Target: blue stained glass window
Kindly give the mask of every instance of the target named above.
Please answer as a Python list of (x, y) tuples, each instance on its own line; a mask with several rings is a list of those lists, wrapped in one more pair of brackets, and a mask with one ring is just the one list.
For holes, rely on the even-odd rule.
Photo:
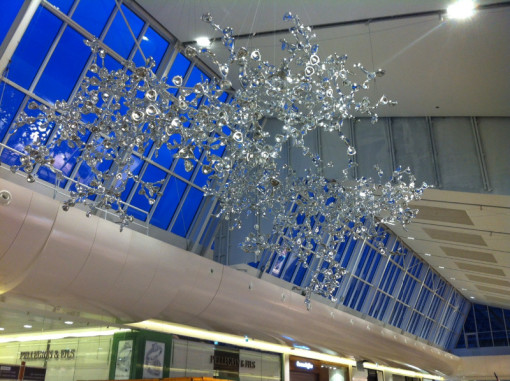
[(11, 25), (14, 21), (23, 3), (23, 0), (11, 0), (2, 3), (2, 10), (0, 13), (0, 44), (4, 39), (8, 32)]
[(86, 64), (87, 60), (90, 55), (90, 48), (83, 43), (83, 37), (73, 29), (68, 27), (63, 34), (42, 75), (34, 91), (39, 96), (51, 103), (61, 99), (68, 99)]
[(172, 232), (180, 236), (185, 237), (188, 233), (190, 227), (194, 217), (202, 201), (204, 193), (199, 190), (193, 187), (191, 187), (186, 198), (184, 202), (181, 210), (172, 228)]
[(171, 176), (167, 184), (163, 194), (160, 199), (150, 222), (154, 225), (162, 229), (167, 229), (182, 196), (186, 188), (186, 183)]
[[(130, 202), (131, 205), (146, 212), (149, 212), (151, 205), (148, 200), (146, 196), (138, 193), (143, 189), (140, 184), (139, 184)], [(165, 178), (166, 174), (164, 171), (152, 165), (148, 165), (142, 178), (143, 181), (152, 182), (156, 182)], [(144, 213), (136, 209), (129, 207), (127, 210), (128, 214), (132, 215), (136, 218), (140, 220), (145, 221), (147, 217), (147, 213)], [(154, 198), (154, 196), (146, 195), (150, 197)]]
[[(173, 77), (180, 75), (180, 76), (184, 77), (187, 71), (191, 64), (190, 60), (188, 60), (182, 53), (178, 53), (170, 70), (168, 74), (168, 82), (171, 86)], [(174, 94), (178, 91), (175, 89), (169, 89), (168, 91)]]
[(42, 7), (39, 7), (12, 57), (7, 77), (23, 87), (28, 88), (33, 80), (51, 45), (62, 23), (59, 19)]
[(0, 101), (1, 99), (0, 108), (0, 140), (1, 142), (9, 129), (11, 124), (24, 97), (24, 94), (15, 89), (4, 82), (0, 82)]
[(99, 37), (115, 5), (115, 1), (111, 0), (88, 0), (84, 1), (80, 1), (71, 18), (95, 36)]
[[(123, 57), (127, 59), (135, 43), (130, 31), (121, 13), (118, 11), (112, 23), (104, 40), (105, 44), (109, 46)], [(130, 10), (124, 6), (121, 6), (121, 8), (129, 24), (129, 26), (137, 39), (144, 24), (144, 22)]]
[[(151, 28), (149, 27), (144, 35), (140, 44), (141, 49), (147, 60), (150, 56), (155, 60), (156, 64), (152, 71), (156, 71), (165, 52), (169, 45), (169, 43), (164, 39), (156, 32)], [(145, 64), (141, 53), (137, 50), (133, 59), (137, 66), (144, 66)]]

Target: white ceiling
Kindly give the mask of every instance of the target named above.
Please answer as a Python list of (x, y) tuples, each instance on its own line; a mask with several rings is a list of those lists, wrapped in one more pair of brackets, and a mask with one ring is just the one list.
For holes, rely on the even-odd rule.
[[(373, 92), (375, 96), (383, 93), (399, 102), (399, 106), (378, 111), (380, 115), (397, 116), (509, 116), (510, 81), (507, 74), (507, 69), (510, 62), (510, 33), (505, 33), (510, 19), (510, 6), (491, 9), (481, 10), (472, 19), (463, 21), (441, 20), (438, 13), (434, 15), (319, 29), (315, 29), (319, 46), (319, 55), (324, 57), (335, 52), (348, 55), (352, 64), (360, 62), (370, 69), (384, 68), (387, 75), (378, 80)], [(286, 29), (289, 25), (281, 19), (287, 10), (298, 15), (306, 25), (318, 25), (399, 15), (444, 10), (451, 1), (441, 0), (417, 0), (395, 1), (365, 0), (356, 1), (342, 0), (281, 0), (277, 1), (185, 0), (136, 0), (139, 4), (182, 42), (195, 41), (198, 36), (219, 37), (208, 25), (200, 20), (202, 14), (210, 12), (218, 25), (233, 27), (236, 34), (255, 33)], [(278, 62), (281, 54), (280, 38), (289, 38), (289, 34), (273, 34), (239, 41), (239, 45), (260, 49), (264, 59), (270, 62)], [(215, 42), (212, 47), (214, 52), (223, 51), (220, 42)], [(499, 2), (494, 0), (478, 0), (480, 6)]]
[(447, 280), (472, 302), (510, 309), (510, 197), (476, 194), (428, 189), (422, 200), (413, 204), (416, 208), (421, 209), (416, 220), (408, 226), (408, 231), (395, 227), (391, 227), (405, 242)]

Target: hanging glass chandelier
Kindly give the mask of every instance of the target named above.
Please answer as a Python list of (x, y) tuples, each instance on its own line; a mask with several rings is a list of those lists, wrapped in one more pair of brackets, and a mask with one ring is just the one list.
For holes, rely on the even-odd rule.
[[(133, 151), (144, 152), (149, 144), (154, 144), (156, 153), (163, 146), (175, 152), (175, 159), (183, 159), (186, 170), (191, 171), (204, 153), (206, 163), (201, 170), (210, 177), (205, 194), (218, 198), (220, 208), (219, 216), (229, 221), (231, 228), (239, 228), (246, 213), (272, 218), (274, 222), (272, 234), (262, 235), (257, 225), (243, 244), (243, 248), (258, 255), (264, 252), (293, 252), (302, 263), (314, 263), (313, 277), (305, 292), (307, 306), (313, 293), (332, 297), (345, 270), (335, 259), (337, 245), (350, 234), (358, 239), (371, 240), (377, 238), (380, 224), (393, 223), (408, 224), (417, 213), (407, 205), (420, 197), (426, 185), (416, 187), (414, 178), (408, 170), (397, 169), (385, 182), (383, 173), (378, 169), (376, 179), (349, 179), (346, 169), (336, 181), (325, 179), (317, 169), (324, 163), (305, 143), (305, 136), (316, 129), (335, 132), (346, 147), (345, 155), (352, 157), (356, 152), (342, 132), (343, 121), (362, 115), (369, 116), (374, 124), (377, 120), (376, 110), (379, 106), (396, 104), (384, 96), (373, 103), (366, 94), (371, 82), (385, 71), (369, 71), (360, 64), (348, 67), (347, 56), (332, 55), (321, 58), (311, 29), (301, 23), (298, 17), (287, 12), (283, 19), (290, 23), (291, 41), (281, 40), (285, 56), (277, 65), (264, 61), (259, 50), (236, 47), (233, 29), (217, 26), (209, 13), (201, 18), (222, 34), (221, 40), (228, 53), (228, 59), (220, 61), (211, 49), (186, 46), (185, 53), (188, 57), (205, 56), (216, 67), (220, 77), (198, 83), (192, 88), (184, 87), (182, 76), (173, 77), (171, 86), (153, 73), (154, 61), (150, 58), (143, 68), (127, 61), (125, 69), (110, 71), (104, 67), (105, 52), (98, 41), (87, 42), (95, 56), (76, 96), (70, 102), (58, 101), (51, 108), (31, 101), (28, 108), (40, 111), (37, 116), (21, 115), (13, 129), (35, 124), (40, 128), (55, 128), (54, 139), (44, 144), (36, 140), (26, 148), (19, 165), (10, 167), (13, 172), (21, 168), (33, 183), (37, 165), (47, 166), (60, 176), (60, 172), (53, 167), (52, 150), (64, 143), (80, 153), (78, 160), (92, 170), (94, 178), (85, 183), (76, 177), (76, 185), (63, 205), (64, 211), (79, 203), (87, 206), (87, 216), (99, 210), (114, 210), (121, 228), (133, 221), (120, 197), (130, 179), (141, 185), (141, 192), (152, 205), (160, 194), (161, 182), (152, 183), (144, 181), (131, 171)], [(298, 177), (290, 167), (278, 165), (283, 145), (288, 142), (299, 148), (316, 165), (303, 177)], [(262, 127), (265, 118), (276, 118), (282, 123), (281, 132), (271, 135)], [(239, 86), (233, 93), (231, 102), (222, 102), (219, 97), (226, 91), (232, 91), (231, 77), (236, 70)], [(112, 161), (110, 169), (103, 171), (98, 168), (106, 161)], [(226, 148), (223, 156), (216, 155), (220, 146)], [(384, 246), (379, 245), (381, 253), (386, 254)]]

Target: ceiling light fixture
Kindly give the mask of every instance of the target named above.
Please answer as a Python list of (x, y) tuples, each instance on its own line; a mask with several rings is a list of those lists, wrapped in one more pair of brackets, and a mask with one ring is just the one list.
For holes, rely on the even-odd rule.
[(72, 325), (75, 323), (72, 321), (64, 321), (64, 324), (68, 325)]
[(27, 329), (31, 329), (32, 327), (32, 325), (27, 324), (26, 323), (23, 327)]
[(423, 255), (427, 256), (431, 256), (431, 254), (430, 253), (426, 253)]
[(196, 40), (196, 44), (200, 47), (209, 47), (211, 44), (211, 40), (207, 37), (198, 37)]
[(442, 266), (438, 266), (440, 270), (441, 269), (444, 269), (446, 267)]
[(4, 331), (5, 329), (6, 328), (0, 327), (0, 331)]
[[(200, 160), (202, 173), (210, 176), (205, 195), (218, 198), (220, 209), (216, 216), (229, 221), (231, 229), (240, 228), (245, 215), (251, 214), (273, 220), (273, 230), (264, 235), (257, 224), (242, 245), (244, 250), (253, 253), (258, 259), (264, 252), (271, 256), (292, 252), (304, 266), (313, 261), (310, 282), (304, 289), (305, 303), (309, 309), (311, 294), (318, 294), (334, 300), (339, 281), (346, 271), (335, 259), (337, 248), (347, 237), (370, 241), (382, 255), (392, 255), (383, 242), (381, 224), (397, 224), (404, 227), (412, 221), (418, 211), (408, 204), (420, 198), (427, 185), (417, 183), (409, 168), (398, 167), (389, 175), (375, 165), (375, 178), (351, 179), (356, 151), (342, 131), (344, 121), (362, 115), (368, 116), (373, 123), (377, 122), (376, 108), (397, 103), (383, 96), (375, 101), (370, 100), (368, 90), (375, 78), (384, 74), (384, 70), (370, 71), (359, 63), (348, 65), (346, 55), (319, 56), (319, 47), (310, 27), (304, 26), (297, 16), (287, 13), (283, 19), (290, 24), (291, 41), (281, 40), (281, 47), (286, 57), (276, 65), (263, 60), (260, 51), (236, 46), (232, 28), (215, 25), (210, 14), (203, 15), (202, 20), (222, 34), (221, 40), (230, 58), (220, 63), (215, 53), (205, 47), (186, 46), (184, 54), (189, 58), (204, 56), (217, 67), (220, 77), (198, 83), (191, 88), (186, 87), (182, 76), (173, 76), (171, 88), (177, 95), (168, 91), (169, 85), (152, 72), (155, 62), (149, 57), (145, 67), (138, 67), (131, 61), (125, 62), (126, 70), (108, 71), (104, 66), (105, 53), (99, 41), (87, 41), (95, 56), (76, 96), (70, 101), (58, 101), (51, 108), (31, 101), (28, 106), (30, 115), (23, 113), (15, 124), (15, 129), (27, 125), (36, 125), (38, 132), (55, 126), (54, 139), (43, 145), (39, 139), (27, 145), (18, 165), (10, 166), (14, 173), (20, 168), (26, 172), (28, 182), (34, 182), (38, 166), (45, 165), (56, 173), (57, 181), (64, 179), (63, 173), (54, 167), (54, 150), (64, 143), (81, 154), (78, 160), (91, 168), (95, 178), (84, 184), (78, 178), (65, 178), (75, 183), (75, 188), (63, 205), (64, 211), (80, 202), (88, 208), (87, 215), (102, 210), (113, 210), (121, 229), (133, 220), (121, 198), (128, 181), (134, 181), (151, 206), (160, 195), (163, 181), (151, 182), (141, 179), (132, 169), (134, 151), (143, 152), (149, 144), (175, 152), (174, 160), (182, 160), (186, 170), (191, 172)], [(305, 137), (317, 129), (335, 133), (346, 147), (345, 154), (350, 164), (333, 181), (321, 175), (322, 160), (306, 143)], [(291, 167), (278, 165), (283, 145), (289, 141), (314, 163), (305, 176), (299, 177)], [(219, 98), (226, 91), (231, 91), (232, 84), (228, 76), (233, 71), (238, 72), (239, 88), (235, 91), (231, 102), (222, 102)], [(271, 136), (261, 123), (264, 118), (276, 118), (282, 123), (281, 130)], [(106, 161), (114, 162), (109, 170), (103, 172), (97, 168)], [(221, 146), (226, 147), (224, 156), (216, 155)]]
[(471, 0), (459, 0), (447, 7), (447, 17), (450, 19), (455, 19), (459, 20), (469, 18), (474, 14), (475, 8), (475, 3)]
[(0, 343), (16, 342), (39, 341), (43, 341), (73, 337), (84, 337), (107, 336), (113, 335), (114, 333), (131, 331), (130, 329), (118, 328), (100, 329), (94, 328), (96, 329), (86, 329), (66, 330), (58, 331), (23, 334), (2, 335), (0, 338)]

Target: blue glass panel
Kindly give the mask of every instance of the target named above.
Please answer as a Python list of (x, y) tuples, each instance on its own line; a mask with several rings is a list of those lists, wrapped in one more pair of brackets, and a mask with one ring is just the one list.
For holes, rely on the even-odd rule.
[[(490, 331), (489, 315), (488, 312), (487, 307), (488, 306), (475, 304), (474, 307), (476, 321), (477, 329), (478, 332), (485, 332)], [(480, 341), (480, 345), (482, 345), (481, 343)]]
[[(488, 308), (490, 319), (491, 326), (493, 331), (501, 331), (505, 330), (504, 317), (503, 309), (495, 307), (491, 307), (489, 306)], [(510, 329), (510, 327), (507, 328)]]
[(23, 3), (23, 0), (12, 0), (8, 1), (4, 1), (1, 6), (2, 11), (0, 13), (0, 44), (4, 39), (9, 30), (11, 25), (15, 19)]
[[(122, 56), (122, 57), (127, 58), (135, 44), (135, 42), (121, 13), (118, 11), (112, 23), (104, 40), (104, 42)], [(132, 31), (137, 38), (144, 24), (144, 22), (130, 10), (124, 6), (121, 6), (123, 12), (127, 20)]]
[(464, 348), (466, 347), (464, 334), (462, 332), (459, 337), (459, 340), (457, 344), (456, 348)]
[(109, 0), (88, 0), (84, 1), (80, 1), (71, 18), (95, 36), (99, 37), (115, 5), (115, 1)]
[[(184, 77), (191, 63), (183, 54), (179, 53), (178, 53), (170, 70), (168, 74), (168, 81), (167, 81), (171, 86), (172, 84), (172, 78), (179, 75), (183, 77)], [(170, 92), (174, 94), (178, 91), (175, 89), (169, 89), (169, 93)]]
[[(161, 60), (165, 52), (168, 47), (169, 43), (151, 28), (149, 27), (146, 32), (141, 41), (140, 46), (146, 58), (152, 57), (155, 61), (156, 65), (153, 69), (154, 73), (158, 68)], [(133, 59), (137, 66), (145, 66), (145, 63), (141, 54), (138, 50), (137, 50)]]
[(200, 82), (204, 82), (210, 79), (206, 74), (197, 67), (195, 65), (192, 70), (188, 79), (186, 83), (186, 86), (191, 87)]
[[(34, 123), (29, 125), (25, 125), (17, 129), (9, 138), (7, 142), (7, 145), (21, 152), (25, 152), (25, 146), (31, 144), (37, 139), (44, 144), (47, 140), (52, 130), (53, 126), (42, 126), (42, 120), (38, 120)], [(9, 165), (14, 165), (18, 164), (19, 155), (14, 153), (10, 150), (4, 149), (0, 161), (1, 161)], [(30, 116), (37, 116), (41, 112), (38, 110), (31, 110), (25, 107), (24, 113)]]
[(52, 104), (57, 100), (62, 99), (68, 99), (85, 66), (90, 53), (90, 48), (83, 43), (83, 37), (73, 29), (68, 27), (63, 34), (35, 89), (35, 93)]
[(493, 334), (494, 346), (508, 346), (509, 344), (508, 345), (507, 333), (504, 331), (493, 331)]
[[(55, 161), (53, 167), (62, 171), (63, 175), (69, 176), (74, 168), (74, 167), (80, 154), (79, 148), (75, 147), (70, 147), (67, 143), (63, 143), (59, 146), (58, 146), (51, 150), (51, 154), (53, 155)], [(52, 171), (45, 167), (41, 167), (38, 173), (39, 178), (54, 184), (56, 183), (56, 174)], [(67, 182), (65, 179), (58, 184), (60, 187), (64, 187)], [(86, 135), (83, 139), (87, 139)], [(89, 135), (90, 133), (86, 134)]]
[(174, 155), (177, 151), (177, 149), (173, 149), (171, 150), (165, 145), (163, 145), (159, 150), (154, 152), (152, 156), (152, 160), (162, 166), (166, 168), (170, 168), (173, 161), (173, 157)]
[(0, 140), (1, 142), (8, 131), (11, 124), (24, 97), (24, 94), (15, 89), (4, 82), (0, 82), (0, 94), (2, 94), (0, 97), (1, 101), (0, 106)]
[[(294, 279), (294, 284), (301, 286), (305, 275), (307, 271), (307, 268), (302, 265), (304, 264), (301, 264), (298, 270)], [(310, 255), (307, 260), (307, 264), (309, 264), (311, 260), (312, 255)]]
[[(144, 174), (143, 175), (142, 180), (148, 182), (156, 182), (165, 178), (166, 174), (164, 171), (152, 165), (148, 165)], [(132, 198), (130, 202), (131, 205), (147, 212), (149, 212), (151, 206), (147, 198), (143, 195), (139, 194), (142, 185), (138, 185), (135, 193)], [(128, 214), (132, 215), (136, 218), (140, 220), (145, 221), (147, 217), (147, 214), (135, 209), (131, 207), (127, 209)]]
[(122, 65), (116, 60), (109, 55), (107, 55), (104, 60), (104, 67), (108, 69), (110, 71), (114, 70), (118, 70), (122, 68)]
[(289, 282), (292, 280), (292, 276), (293, 276), (296, 269), (297, 268), (298, 260), (297, 258), (294, 258), (290, 263), (285, 271), (283, 276), (282, 279)]
[(504, 310), (505, 322), (507, 331), (509, 331), (510, 333), (510, 310), (506, 309)]
[(476, 334), (466, 334), (467, 343), (467, 347), (470, 348), (476, 348), (478, 347), (478, 343)]
[(67, 14), (72, 5), (74, 1), (75, 0), (50, 0), (48, 1), (52, 4), (62, 12)]
[(177, 207), (181, 196), (184, 192), (187, 184), (173, 177), (171, 177), (167, 184), (163, 194), (160, 199), (151, 219), (150, 223), (162, 229), (167, 229)]
[(42, 7), (39, 7), (21, 40), (11, 60), (7, 77), (23, 87), (28, 88), (33, 80), (51, 45), (62, 23), (59, 19)]
[(478, 339), (480, 347), (491, 347), (493, 346), (492, 335), (490, 331), (488, 332), (479, 332), (478, 335)]
[(204, 187), (206, 184), (208, 180), (211, 175), (211, 173), (206, 175), (206, 174), (203, 173), (201, 168), (200, 168), (197, 173), (196, 178), (195, 176), (194, 182), (195, 184), (201, 187)]
[(197, 211), (202, 201), (204, 193), (199, 190), (195, 188), (191, 187), (185, 200), (181, 210), (172, 228), (172, 232), (185, 238)]
[[(187, 180), (189, 180), (193, 174), (193, 170), (187, 172), (184, 164), (185, 160), (183, 159), (179, 159), (176, 164), (174, 171), (176, 174)], [(196, 163), (194, 160), (193, 160), (191, 160), (191, 161), (195, 167)]]

